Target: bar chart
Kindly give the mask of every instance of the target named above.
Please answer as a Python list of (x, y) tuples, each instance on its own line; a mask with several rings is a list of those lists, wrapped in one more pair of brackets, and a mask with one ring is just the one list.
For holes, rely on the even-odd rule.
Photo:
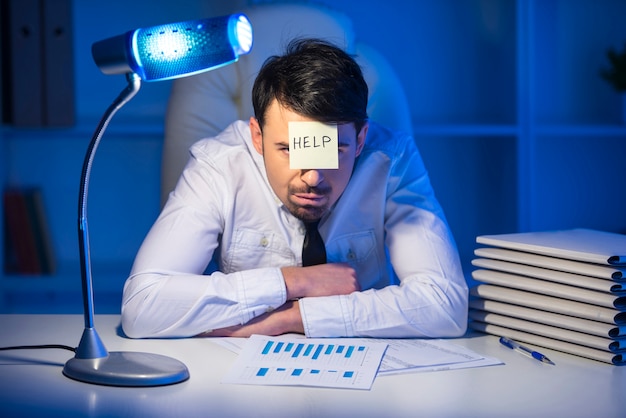
[(302, 385), (366, 389), (370, 388), (383, 356), (387, 345), (383, 343), (367, 343), (362, 341), (335, 339), (310, 339), (296, 338), (289, 340), (254, 335), (246, 344), (226, 380), (231, 383), (239, 383), (277, 385)]

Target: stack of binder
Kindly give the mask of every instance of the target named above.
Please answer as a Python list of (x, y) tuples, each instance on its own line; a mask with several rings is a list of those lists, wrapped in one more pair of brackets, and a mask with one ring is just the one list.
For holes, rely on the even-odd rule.
[(471, 262), (476, 268), (471, 275), (480, 284), (471, 289), (470, 308), (470, 327), (476, 330), (612, 364), (626, 364), (626, 235), (583, 229), (480, 236), (476, 240), (481, 246), (475, 250), (476, 258)]

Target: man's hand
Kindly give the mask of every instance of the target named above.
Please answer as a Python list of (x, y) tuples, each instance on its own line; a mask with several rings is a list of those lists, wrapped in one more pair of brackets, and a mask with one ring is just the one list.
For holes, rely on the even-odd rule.
[(287, 299), (295, 299), (303, 297), (313, 297), (337, 295), (345, 295), (360, 290), (355, 270), (347, 264), (341, 263), (331, 263), (305, 267), (284, 267), (281, 269), (285, 281), (287, 292)]
[(274, 311), (266, 313), (255, 318), (245, 324), (233, 326), (215, 330), (198, 335), (200, 337), (248, 337), (253, 334), (273, 336), (289, 333), (297, 333), (304, 334), (303, 325), (301, 319), (299, 305), (297, 301), (288, 301), (283, 305)]
[(276, 310), (261, 315), (242, 325), (238, 325), (215, 330), (197, 336), (202, 337), (248, 337), (253, 334), (274, 336), (289, 333), (304, 333), (298, 301), (293, 299), (304, 297), (313, 297), (349, 294), (360, 290), (355, 270), (347, 264), (339, 263), (332, 263), (306, 267), (285, 267), (281, 268), (287, 289), (287, 302)]

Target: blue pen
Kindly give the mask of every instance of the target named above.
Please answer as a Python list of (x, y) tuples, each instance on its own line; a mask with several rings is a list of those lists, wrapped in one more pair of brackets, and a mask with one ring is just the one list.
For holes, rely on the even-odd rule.
[(542, 362), (554, 365), (555, 364), (544, 355), (536, 351), (522, 345), (510, 339), (504, 337), (500, 337), (500, 343), (509, 348)]

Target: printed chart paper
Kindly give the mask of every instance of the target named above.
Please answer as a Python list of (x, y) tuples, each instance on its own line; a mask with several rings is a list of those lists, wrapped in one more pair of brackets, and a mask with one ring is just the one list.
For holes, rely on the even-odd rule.
[[(356, 345), (358, 341), (384, 343), (388, 344), (378, 370), (377, 376), (406, 373), (427, 372), (481, 367), (504, 364), (497, 358), (483, 356), (448, 339), (424, 339), (416, 338), (402, 339), (350, 338), (339, 341), (352, 341)], [(248, 340), (247, 338), (224, 337), (222, 338), (211, 339), (211, 341), (235, 353), (241, 353)], [(306, 337), (299, 334), (287, 334), (277, 338), (302, 339), (306, 341)]]
[(246, 343), (231, 369), (223, 379), (222, 383), (270, 385), (287, 385), (344, 388), (370, 390), (387, 347), (385, 343), (345, 339), (308, 339), (296, 338), (290, 339), (253, 335)]

